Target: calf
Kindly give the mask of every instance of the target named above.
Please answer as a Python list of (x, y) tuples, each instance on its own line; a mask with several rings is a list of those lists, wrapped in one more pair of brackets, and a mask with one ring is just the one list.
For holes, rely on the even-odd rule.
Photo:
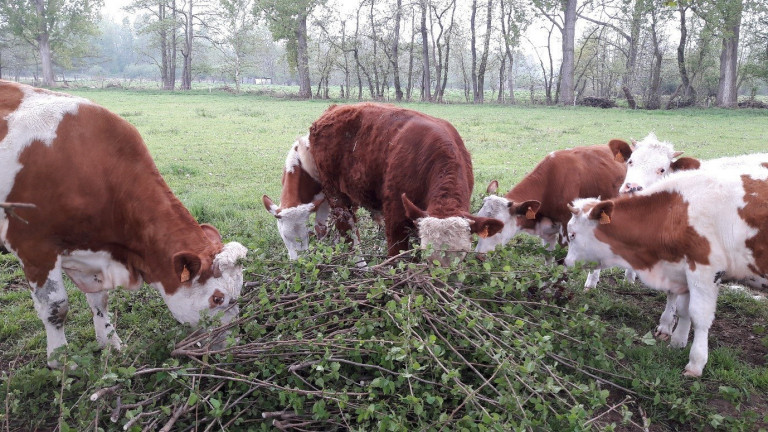
[(317, 168), (319, 179), (331, 207), (350, 214), (353, 206), (361, 206), (373, 212), (381, 211), (384, 216), (388, 255), (393, 256), (408, 248), (409, 231), (417, 227), (422, 247), (432, 246), (437, 253), (429, 259), (439, 259), (442, 265), (471, 250), (470, 233), (478, 233), (482, 236), (493, 235), (504, 226), (498, 220), (474, 216), (469, 213), (469, 204), (474, 182), (471, 159), (459, 134), (449, 122), (414, 111), (385, 104), (361, 103), (352, 105), (332, 105), (312, 124), (309, 135), (310, 153)]
[[(616, 162), (610, 149), (604, 145), (599, 145), (555, 151), (549, 154), (527, 175), (503, 197), (493, 195), (497, 190), (499, 182), (492, 181), (487, 190), (490, 195), (485, 198), (478, 216), (497, 218), (504, 222), (504, 228), (500, 233), (479, 240), (475, 251), (485, 254), (498, 246), (505, 244), (519, 232), (527, 232), (541, 237), (550, 250), (554, 249), (559, 239), (564, 240), (561, 235), (571, 215), (567, 207), (575, 198), (601, 196), (606, 198), (615, 196), (626, 172), (624, 164)], [(586, 289), (594, 287), (599, 279), (599, 270), (590, 273), (585, 284)], [(617, 142), (626, 143), (615, 138), (611, 143)]]
[(198, 224), (162, 179), (136, 129), (120, 117), (84, 99), (0, 80), (0, 201), (31, 204), (29, 208), (14, 207), (15, 218), (8, 209), (0, 213), (0, 242), (19, 258), (31, 289), (35, 308), (46, 329), (48, 364), (53, 367), (59, 365), (51, 357), (53, 350), (67, 343), (63, 326), (69, 307), (62, 272), (66, 274), (85, 295), (92, 311), (97, 341), (103, 346), (109, 343), (119, 349), (121, 344), (107, 313), (108, 291), (119, 286), (135, 291), (145, 281), (157, 289), (175, 318), (182, 323), (197, 324), (201, 314), (223, 313), (223, 321), (228, 322), (237, 315), (236, 300), (240, 294), (243, 279), (240, 261), (246, 254), (246, 248), (235, 242), (223, 244), (219, 233), (212, 225)]
[(684, 375), (700, 376), (708, 358), (707, 336), (714, 317), (718, 292), (717, 283), (721, 280), (736, 280), (755, 288), (768, 289), (768, 205), (768, 157), (757, 164), (725, 168), (684, 171), (668, 177), (645, 189), (644, 194), (622, 197), (614, 200), (582, 199), (575, 201), (571, 209), (573, 216), (568, 224), (569, 248), (565, 263), (571, 267), (576, 261), (595, 262), (598, 268), (617, 266), (634, 269), (645, 284), (652, 288), (681, 296), (677, 303), (679, 321), (671, 336), (671, 344), (676, 347), (686, 346), (691, 323), (694, 329), (694, 338)]

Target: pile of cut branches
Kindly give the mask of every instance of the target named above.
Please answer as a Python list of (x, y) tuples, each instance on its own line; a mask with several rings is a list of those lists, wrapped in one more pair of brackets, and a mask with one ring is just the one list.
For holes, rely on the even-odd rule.
[[(196, 332), (177, 344), (172, 354), (177, 360), (163, 367), (143, 368), (93, 394), (92, 399), (108, 405), (113, 421), (119, 421), (129, 430), (220, 430), (242, 430), (274, 427), (281, 430), (455, 430), (572, 430), (605, 424), (606, 412), (628, 412), (633, 393), (617, 383), (632, 380), (602, 371), (622, 369), (600, 340), (605, 324), (587, 316), (585, 308), (571, 308), (567, 275), (549, 266), (546, 273), (524, 260), (479, 262), (473, 258), (448, 270), (402, 259), (389, 260), (362, 270), (354, 268), (351, 254), (325, 250), (285, 267), (259, 259), (254, 263), (238, 320), (205, 332)], [(225, 349), (212, 349), (223, 339), (229, 340)]]

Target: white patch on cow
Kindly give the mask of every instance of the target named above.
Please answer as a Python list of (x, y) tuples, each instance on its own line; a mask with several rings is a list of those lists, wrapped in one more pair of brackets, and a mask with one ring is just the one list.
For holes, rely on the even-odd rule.
[[(5, 117), (9, 131), (0, 143), (0, 201), (5, 201), (12, 188), (14, 179), (21, 167), (18, 161), (19, 156), (24, 149), (35, 141), (39, 141), (50, 146), (57, 136), (57, 129), (64, 116), (68, 114), (76, 115), (81, 104), (91, 104), (91, 102), (83, 98), (68, 95), (36, 90), (31, 87), (21, 86), (24, 96), (21, 103), (16, 110)], [(4, 217), (3, 211), (0, 218)]]
[(449, 265), (456, 258), (462, 259), (466, 253), (471, 250), (471, 232), (469, 219), (457, 216), (445, 218), (428, 217), (420, 218), (415, 221), (418, 231), (422, 248), (426, 248), (431, 247), (435, 252), (427, 258), (430, 262), (436, 259), (443, 265)]
[(277, 219), (278, 230), (288, 250), (289, 257), (292, 261), (298, 258), (298, 253), (308, 248), (309, 234), (309, 220), (314, 207), (314, 203), (309, 203), (290, 208), (286, 208), (281, 210)]
[(78, 287), (82, 291), (86, 293), (94, 293), (121, 287), (131, 290), (140, 288), (142, 281), (138, 280), (135, 284), (130, 283), (130, 273), (125, 265), (113, 259), (110, 253), (105, 251), (93, 251), (77, 250), (61, 255), (61, 268)]
[(297, 140), (295, 144), (302, 167), (312, 178), (319, 182), (319, 173), (314, 158), (310, 152), (310, 145), (309, 136), (305, 135)]
[(285, 166), (285, 171), (288, 173), (293, 173), (295, 168), (300, 166), (300, 160), (298, 150), (298, 141), (293, 144), (286, 157)]
[[(208, 278), (205, 283), (201, 283), (198, 276), (183, 286), (179, 287), (173, 295), (168, 295), (160, 282), (152, 284), (159, 292), (177, 321), (194, 326), (198, 324), (202, 314), (213, 316), (222, 312), (221, 323), (228, 323), (236, 317), (239, 311), (236, 301), (240, 294), (243, 282), (241, 259), (246, 256), (247, 249), (239, 243), (231, 242), (226, 244), (221, 252), (215, 256), (213, 264), (214, 269), (218, 268), (220, 275)], [(211, 297), (217, 295), (224, 295), (223, 301), (217, 306), (211, 304)]]

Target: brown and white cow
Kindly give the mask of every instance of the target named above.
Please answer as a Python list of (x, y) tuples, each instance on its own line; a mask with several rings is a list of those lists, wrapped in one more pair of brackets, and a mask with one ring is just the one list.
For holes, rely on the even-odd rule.
[(581, 199), (573, 202), (573, 216), (568, 225), (569, 248), (565, 263), (570, 267), (578, 261), (595, 263), (600, 268), (615, 266), (634, 269), (645, 284), (652, 288), (680, 296), (677, 302), (678, 323), (671, 336), (671, 345), (677, 347), (686, 346), (691, 323), (694, 329), (694, 338), (684, 375), (700, 376), (708, 358), (707, 337), (714, 317), (719, 280), (735, 280), (755, 288), (768, 290), (768, 162), (768, 156), (758, 164), (678, 172), (646, 188), (643, 193), (621, 197), (613, 200)]
[(265, 207), (277, 220), (278, 230), (288, 250), (289, 258), (293, 260), (297, 259), (298, 253), (308, 248), (309, 234), (309, 221), (311, 213), (316, 213), (314, 229), (318, 238), (322, 238), (326, 235), (328, 230), (327, 223), (330, 207), (325, 199), (321, 185), (317, 179), (318, 175), (311, 158), (308, 154), (309, 150), (309, 139), (307, 135), (297, 139), (292, 146), (287, 155), (282, 178), (282, 187), (279, 206), (275, 204), (267, 195), (263, 195), (262, 200)]
[[(568, 206), (574, 199), (597, 196), (609, 198), (616, 196), (626, 171), (624, 164), (617, 162), (608, 146), (604, 145), (595, 145), (555, 151), (549, 154), (527, 175), (504, 196), (494, 195), (498, 187), (498, 181), (492, 181), (487, 190), (490, 195), (484, 198), (483, 205), (477, 216), (496, 218), (504, 222), (504, 229), (497, 234), (479, 240), (475, 251), (485, 254), (500, 245), (505, 244), (521, 231), (541, 237), (550, 250), (554, 250), (559, 238), (564, 242), (564, 231), (571, 216)], [(585, 284), (585, 288), (592, 288), (597, 284), (599, 277), (599, 270), (590, 273)], [(611, 142), (627, 143), (614, 138)]]
[(0, 201), (34, 204), (34, 208), (14, 208), (17, 217), (9, 217), (8, 211), (0, 212), (0, 241), (19, 258), (30, 286), (35, 307), (46, 329), (49, 366), (58, 366), (51, 356), (53, 350), (67, 343), (63, 327), (69, 306), (62, 273), (66, 274), (85, 295), (92, 311), (97, 341), (102, 345), (110, 344), (119, 349), (122, 342), (115, 332), (107, 312), (108, 290), (119, 287), (135, 290), (145, 281), (158, 290), (175, 318), (182, 323), (197, 324), (202, 313), (223, 313), (223, 321), (228, 322), (237, 315), (236, 299), (240, 296), (243, 279), (240, 261), (246, 254), (246, 248), (235, 242), (223, 244), (219, 232), (211, 225), (200, 225), (173, 194), (160, 175), (138, 131), (123, 119), (88, 100), (0, 80)]
[(416, 227), (423, 247), (432, 246), (436, 253), (428, 259), (439, 259), (443, 265), (471, 250), (471, 234), (492, 235), (502, 228), (502, 223), (494, 219), (473, 216), (469, 212), (469, 204), (474, 182), (471, 159), (458, 132), (449, 122), (414, 111), (386, 104), (362, 103), (350, 105), (332, 105), (312, 124), (309, 135), (310, 151), (317, 169), (320, 182), (332, 208), (339, 209), (349, 213), (354, 206), (360, 206), (372, 212), (382, 211), (384, 217), (388, 254), (393, 256), (409, 248), (408, 241), (409, 231)]

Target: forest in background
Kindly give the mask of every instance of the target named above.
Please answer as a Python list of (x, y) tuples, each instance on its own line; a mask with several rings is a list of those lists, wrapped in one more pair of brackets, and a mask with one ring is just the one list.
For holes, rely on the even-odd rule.
[(27, 82), (48, 87), (72, 85), (85, 80), (92, 86), (140, 86), (170, 90), (190, 90), (202, 83), (241, 92), (245, 84), (293, 86), (292, 97), (446, 102), (448, 92), (461, 93), (460, 100), (471, 103), (524, 103), (571, 105), (589, 98), (616, 100), (631, 108), (659, 109), (686, 106), (735, 106), (741, 100), (759, 106), (768, 89), (768, 2), (761, 0), (359, 0), (129, 0), (123, 8), (125, 15), (119, 23), (106, 14), (103, 0), (0, 0), (0, 78)]

